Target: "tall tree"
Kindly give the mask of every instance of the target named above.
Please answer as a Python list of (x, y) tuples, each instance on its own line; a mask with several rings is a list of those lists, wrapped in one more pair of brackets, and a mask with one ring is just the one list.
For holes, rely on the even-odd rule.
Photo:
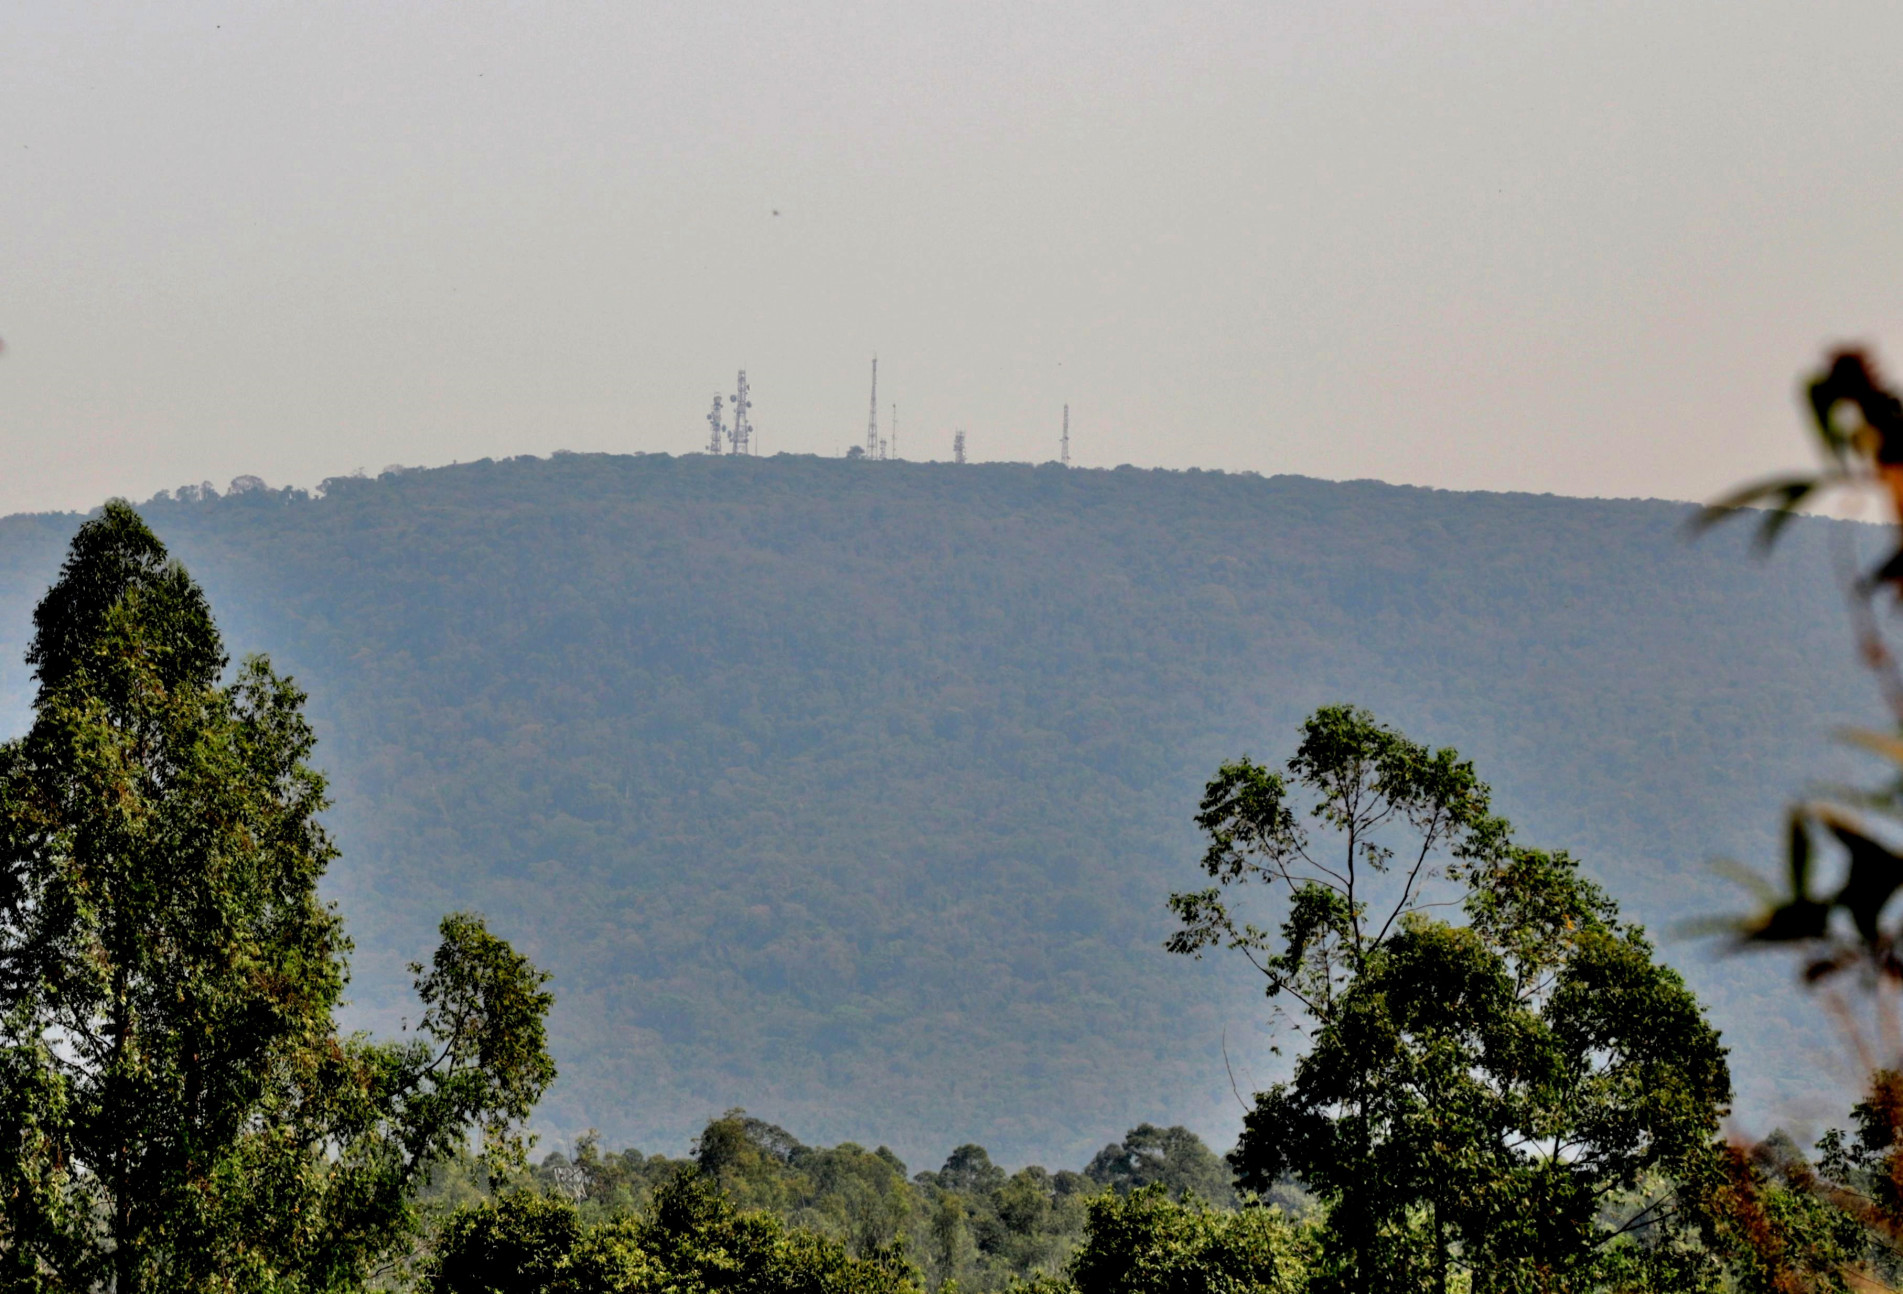
[[(1357, 706), (1328, 706), (1304, 721), (1300, 743), (1281, 773), (1246, 757), (1222, 767), (1206, 789), (1196, 822), (1210, 840), (1201, 865), (1218, 886), (1171, 895), (1169, 903), (1182, 925), (1166, 944), (1172, 952), (1199, 957), (1216, 946), (1235, 951), (1259, 971), (1276, 1012), (1308, 1030), (1340, 1025), (1355, 1006), (1347, 992), (1452, 869), (1497, 850), (1506, 827), (1491, 815), (1488, 789), (1452, 749), (1432, 750), (1383, 725)], [(1355, 1173), (1372, 1173), (1378, 1133), (1373, 1067), (1351, 1067), (1337, 1101), (1342, 1110), (1336, 1152)], [(1332, 1216), (1355, 1281), (1373, 1290), (1382, 1234), (1370, 1185), (1341, 1191)], [(1236, 1159), (1246, 1185), (1271, 1186), (1247, 1159)], [(1248, 910), (1248, 897), (1266, 901), (1279, 929)], [(1310, 834), (1305, 818), (1325, 830), (1320, 843)]]
[(1233, 1175), (1229, 1168), (1192, 1130), (1182, 1126), (1163, 1128), (1145, 1122), (1127, 1132), (1122, 1142), (1105, 1146), (1084, 1169), (1084, 1175), (1093, 1182), (1109, 1186), (1121, 1194), (1152, 1185), (1163, 1185), (1176, 1200), (1192, 1193), (1206, 1203), (1224, 1206), (1234, 1203)]
[(31, 731), (0, 749), (0, 1280), (17, 1289), (331, 1289), (353, 1286), (408, 1233), (413, 1187), (478, 1124), (499, 1154), (554, 1072), (544, 1046), (545, 978), (472, 916), (448, 917), (431, 964), (415, 968), (424, 1009), (417, 1035), (400, 1044), (339, 1037), (332, 1017), (346, 982), (347, 938), (316, 886), (336, 851), (316, 817), (326, 805), (324, 779), (307, 763), (314, 744), (298, 688), (254, 657), (225, 679), (228, 662), (204, 594), (129, 506), (115, 501), (79, 529), (59, 578), (38, 607), (29, 656), (39, 683)]
[[(1173, 898), (1184, 925), (1170, 946), (1188, 954), (1221, 943), (1241, 951), (1265, 976), (1270, 997), (1293, 996), (1309, 1043), (1291, 1081), (1259, 1094), (1232, 1159), (1244, 1185), (1263, 1190), (1292, 1173), (1329, 1203), (1323, 1283), (1363, 1292), (1449, 1288), (1461, 1267), (1474, 1290), (1586, 1288), (1609, 1253), (1703, 1222), (1700, 1192), (1715, 1168), (1713, 1137), (1731, 1088), (1723, 1050), (1689, 991), (1566, 856), (1515, 846), (1508, 824), (1488, 812), (1489, 790), (1451, 750), (1429, 752), (1360, 711), (1337, 707), (1311, 716), (1286, 778), (1246, 762), (1225, 767), (1210, 785), (1200, 820), (1212, 841), (1204, 866), (1227, 887)], [(1232, 892), (1255, 881), (1279, 894), (1279, 929), (1238, 918)], [(1312, 795), (1310, 814), (1343, 838), (1333, 857), (1319, 853), (1303, 828), (1297, 790)], [(1611, 1225), (1607, 1208), (1659, 1180), (1698, 1189), (1656, 1191)], [(1464, 927), (1432, 918), (1427, 902), (1464, 908)]]
[[(1506, 825), (1490, 815), (1489, 790), (1452, 749), (1432, 750), (1383, 725), (1357, 706), (1320, 708), (1305, 721), (1299, 745), (1282, 774), (1246, 757), (1222, 767), (1207, 787), (1196, 822), (1211, 841), (1201, 865), (1220, 886), (1172, 895), (1169, 901), (1182, 926), (1167, 942), (1171, 951), (1199, 957), (1208, 947), (1226, 947), (1243, 955), (1263, 974), (1270, 999), (1291, 998), (1302, 1012), (1318, 1020), (1329, 1018), (1343, 989), (1451, 868), (1496, 849)], [(1253, 883), (1287, 905), (1280, 938), (1237, 909), (1236, 896)], [(1306, 816), (1334, 835), (1334, 848), (1324, 853), (1303, 823)]]

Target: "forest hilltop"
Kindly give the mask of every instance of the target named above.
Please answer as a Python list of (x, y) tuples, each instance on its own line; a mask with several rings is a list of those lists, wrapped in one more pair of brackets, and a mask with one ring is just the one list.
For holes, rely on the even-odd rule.
[[(1723, 959), (1671, 933), (1676, 920), (1751, 906), (1705, 867), (1715, 855), (1768, 858), (1783, 795), (1821, 767), (1833, 723), (1866, 721), (1871, 706), (1823, 566), (1828, 522), (1802, 520), (1768, 564), (1749, 559), (1742, 530), (1689, 541), (1686, 504), (1478, 494), (1223, 473), (698, 457), (557, 455), (329, 480), (319, 491), (190, 488), (137, 506), (208, 593), (233, 654), (262, 649), (309, 694), (341, 857), (326, 882), (357, 944), (351, 993), (359, 1021), (394, 1028), (440, 913), (469, 908), (555, 977), (549, 1044), (561, 1071), (535, 1121), (559, 1145), (597, 1127), (607, 1143), (673, 1151), (733, 1105), (819, 1141), (883, 1143), (916, 1164), (977, 1141), (1000, 1162), (1077, 1164), (1136, 1124), (1189, 1125), (1220, 1150), (1234, 1141), (1243, 1097), (1277, 1076), (1258, 985), (1227, 964), (1168, 957), (1166, 895), (1197, 882), (1196, 797), (1224, 760), (1283, 757), (1303, 714), (1345, 701), (1472, 759), (1525, 840), (1572, 851), (1685, 973), (1725, 1035), (1746, 1121), (1839, 1117), (1849, 1100), (1822, 1069), (1834, 1045), (1776, 959)], [(30, 617), (81, 517), (0, 518), (0, 718), (11, 735), (28, 723)]]

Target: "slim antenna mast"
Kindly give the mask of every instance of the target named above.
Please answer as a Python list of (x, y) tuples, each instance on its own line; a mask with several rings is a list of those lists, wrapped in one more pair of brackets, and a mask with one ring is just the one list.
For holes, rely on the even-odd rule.
[(1067, 468), (1070, 464), (1070, 443), (1068, 406), (1066, 403), (1063, 407), (1063, 427), (1061, 443), (1061, 464)]
[(725, 433), (722, 396), (717, 393), (713, 396), (712, 409), (707, 418), (710, 428), (709, 454), (718, 455), (723, 452), (723, 438)]
[(898, 432), (899, 428), (898, 409), (895, 402), (892, 409), (888, 450), (889, 457), (895, 460), (899, 457), (898, 450)]
[(879, 440), (877, 424), (877, 360), (875, 355), (872, 360), (871, 369), (871, 396), (868, 428), (865, 449), (866, 457), (873, 459), (879, 458)]
[(733, 424), (730, 434), (733, 453), (737, 455), (751, 454), (751, 425), (747, 417), (751, 406), (745, 369), (738, 371), (736, 392), (733, 397)]

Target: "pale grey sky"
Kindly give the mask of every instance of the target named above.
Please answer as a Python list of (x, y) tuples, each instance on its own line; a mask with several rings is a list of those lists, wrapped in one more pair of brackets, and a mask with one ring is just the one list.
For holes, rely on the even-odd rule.
[(904, 456), (948, 458), (953, 427), (967, 427), (975, 458), (1052, 458), (1068, 401), (1077, 462), (1283, 471), (1473, 488), (1700, 497), (1753, 469), (1805, 461), (1791, 398), (1795, 373), (1834, 337), (1873, 339), (1903, 368), (1903, 5), (1866, 3), (1450, 2), (801, 4), (78, 4), (23, 0), (0, 16), (0, 511), (69, 507), (242, 472), (303, 486), (350, 470), (555, 450), (696, 450), (709, 397), (748, 367), (764, 451), (838, 452), (864, 434), (867, 358), (880, 354), (882, 402), (899, 402)]

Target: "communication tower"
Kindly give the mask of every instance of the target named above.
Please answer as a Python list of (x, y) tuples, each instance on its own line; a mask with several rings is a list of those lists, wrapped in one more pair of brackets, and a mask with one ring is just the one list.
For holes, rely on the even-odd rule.
[(871, 363), (871, 394), (867, 435), (865, 447), (865, 456), (870, 459), (880, 458), (880, 441), (877, 424), (877, 360), (875, 354)]
[(751, 404), (745, 370), (739, 370), (737, 378), (736, 391), (733, 397), (733, 424), (730, 431), (731, 453), (738, 455), (749, 455), (752, 451), (752, 429), (748, 416)]
[(953, 445), (954, 464), (966, 464), (966, 432), (962, 429), (955, 430)]
[(898, 447), (898, 432), (899, 428), (898, 409), (895, 402), (892, 409), (889, 439), (887, 443), (887, 456), (895, 460), (899, 458)]
[(1063, 407), (1063, 427), (1061, 441), (1061, 465), (1067, 468), (1070, 464), (1070, 445), (1068, 407), (1066, 403)]
[(725, 433), (722, 396), (717, 393), (713, 396), (712, 409), (707, 418), (710, 428), (710, 439), (707, 453), (718, 455), (723, 452), (723, 440)]

